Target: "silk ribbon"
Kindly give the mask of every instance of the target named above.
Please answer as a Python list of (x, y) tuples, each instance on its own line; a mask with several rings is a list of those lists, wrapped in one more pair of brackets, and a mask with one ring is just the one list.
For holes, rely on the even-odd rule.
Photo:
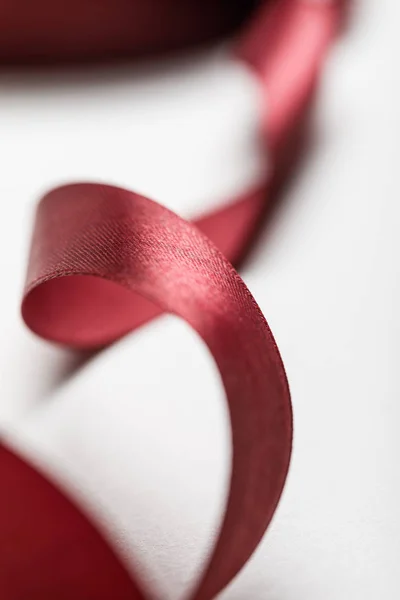
[[(232, 428), (233, 457), (230, 490), (220, 533), (205, 569), (191, 596), (192, 600), (211, 600), (232, 580), (254, 551), (271, 520), (282, 491), (289, 465), (292, 439), (292, 414), (287, 380), (279, 353), (269, 328), (249, 290), (232, 266), (242, 257), (257, 228), (283, 167), (296, 129), (309, 103), (326, 51), (341, 22), (343, 5), (337, 1), (279, 0), (260, 4), (233, 45), (237, 60), (245, 61), (259, 79), (267, 108), (262, 126), (274, 164), (272, 178), (262, 187), (191, 224), (155, 202), (124, 189), (97, 184), (72, 184), (50, 191), (38, 205), (22, 311), (25, 322), (38, 336), (76, 348), (95, 348), (107, 345), (165, 310), (184, 318), (204, 339), (219, 368), (226, 393)], [(57, 485), (2, 444), (0, 448), (0, 473), (4, 488), (0, 497), (0, 588), (3, 600), (112, 600), (144, 599), (147, 595), (81, 509)], [(225, 2), (104, 0), (95, 6), (87, 0), (69, 3), (67, 8), (49, 1), (0, 0), (0, 59), (4, 62), (93, 59), (173, 48), (228, 32), (243, 11), (244, 3), (238, 3), (232, 11)], [(151, 22), (151, 28), (139, 26)]]

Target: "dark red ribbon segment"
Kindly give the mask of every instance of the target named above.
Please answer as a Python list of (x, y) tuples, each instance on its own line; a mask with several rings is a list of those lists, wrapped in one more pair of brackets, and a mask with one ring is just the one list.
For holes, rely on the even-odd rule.
[(252, 296), (229, 262), (199, 230), (156, 203), (127, 191), (107, 186), (81, 184), (56, 189), (42, 200), (38, 213), (29, 271), (29, 282), (23, 306), (23, 315), (30, 327), (40, 335), (73, 345), (94, 346), (118, 337), (135, 326), (138, 310), (148, 310), (143, 299), (136, 306), (135, 293), (156, 305), (185, 319), (205, 340), (219, 368), (227, 396), (232, 424), (233, 458), (231, 489), (224, 523), (211, 562), (195, 598), (211, 598), (223, 588), (247, 559), (262, 536), (277, 504), (287, 472), (291, 445), (291, 412), (288, 388), (281, 360), (269, 329)]
[[(265, 208), (265, 187), (253, 192), (192, 225), (156, 203), (127, 190), (96, 184), (75, 184), (53, 190), (39, 203), (22, 312), (27, 325), (42, 337), (75, 347), (92, 348), (108, 344), (161, 312), (171, 312), (185, 319), (205, 340), (219, 368), (227, 397), (232, 427), (233, 458), (231, 483), (226, 511), (215, 547), (191, 600), (211, 600), (236, 575), (256, 547), (272, 517), (284, 485), (290, 457), (292, 434), (291, 406), (285, 373), (271, 332), (254, 299), (230, 263), (242, 256)], [(5, 492), (0, 497), (0, 589), (4, 600), (60, 600), (142, 599), (146, 596), (98, 532), (67, 496), (32, 467), (0, 445), (0, 471)], [(341, 2), (281, 0), (263, 6), (236, 46), (238, 56), (255, 68), (267, 96), (266, 130), (274, 155), (275, 174), (280, 172), (282, 152), (289, 134), (300, 119), (318, 74), (323, 56), (339, 23)], [(7, 26), (0, 42), (0, 60), (61, 59), (124, 53), (157, 46), (153, 39), (141, 47), (140, 36), (129, 47), (127, 26), (119, 48), (108, 46), (116, 40), (101, 20), (92, 20), (88, 2), (81, 2), (80, 30), (72, 27), (77, 18), (72, 9), (64, 22), (55, 8), (57, 28), (52, 29), (45, 14), (40, 25), (40, 7), (47, 5), (45, 0), (35, 3), (33, 26), (27, 28), (30, 7), (20, 17), (10, 1), (0, 0), (0, 14), (5, 16), (1, 23), (16, 24), (15, 33)], [(170, 30), (151, 31), (163, 47), (186, 43), (186, 34), (194, 39), (184, 10), (185, 34), (175, 16)], [(109, 24), (120, 22), (111, 5), (103, 0), (103, 15), (109, 15)], [(125, 19), (135, 3), (127, 2)], [(146, 9), (138, 8), (137, 17), (146, 15)], [(199, 23), (198, 36), (207, 38)], [(85, 38), (82, 31), (95, 34)]]

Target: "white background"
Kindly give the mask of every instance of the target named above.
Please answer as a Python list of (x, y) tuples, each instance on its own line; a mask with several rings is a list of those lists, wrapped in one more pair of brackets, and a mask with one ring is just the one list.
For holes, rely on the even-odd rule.
[[(145, 192), (187, 216), (204, 211), (259, 179), (263, 166), (257, 142), (257, 85), (245, 71), (227, 63), (223, 48), (160, 69), (154, 66), (53, 74), (0, 73), (0, 266), (1, 270), (0, 341), (1, 427), (8, 440), (71, 489), (83, 506), (88, 506), (129, 566), (138, 568), (157, 598), (176, 600), (188, 592), (209, 548), (223, 504), (229, 464), (229, 438), (223, 394), (214, 364), (197, 336), (175, 318), (165, 317), (138, 331), (77, 369), (78, 357), (35, 338), (24, 328), (18, 313), (33, 211), (39, 194), (52, 185), (71, 179), (105, 180)], [(331, 55), (320, 86), (313, 122), (313, 137), (303, 166), (242, 273), (272, 327), (283, 356), (291, 386), (295, 420), (294, 453), (286, 490), (271, 527), (250, 564), (221, 597), (227, 600), (396, 600), (400, 595), (398, 560), (400, 553), (399, 397), (400, 278), (398, 274), (400, 207), (400, 181), (398, 173), (400, 118), (400, 74), (398, 70), (400, 7), (396, 0), (360, 0), (355, 6), (349, 25)]]

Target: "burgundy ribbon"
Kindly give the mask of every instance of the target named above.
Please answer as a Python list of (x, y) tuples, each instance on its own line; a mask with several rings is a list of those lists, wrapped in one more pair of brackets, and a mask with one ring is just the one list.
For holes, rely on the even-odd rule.
[[(204, 339), (218, 366), (226, 392), (232, 428), (233, 460), (228, 501), (218, 540), (191, 600), (211, 600), (230, 582), (251, 555), (266, 530), (281, 495), (289, 464), (292, 436), (291, 404), (284, 368), (270, 330), (253, 297), (230, 263), (241, 257), (264, 211), (269, 186), (256, 190), (192, 224), (152, 201), (127, 190), (96, 184), (74, 184), (55, 189), (42, 199), (37, 212), (22, 312), (27, 325), (40, 336), (73, 347), (92, 348), (106, 345), (165, 310), (185, 319)], [(3, 488), (0, 498), (0, 588), (3, 600), (112, 600), (145, 599), (144, 593), (89, 520), (59, 488), (7, 448), (0, 445), (0, 470)], [(238, 12), (227, 17), (227, 3), (171, 0), (160, 2), (110, 0), (92, 4), (88, 0), (70, 4), (61, 15), (60, 4), (43, 0), (30, 3), (0, 0), (0, 57), (9, 61), (108, 56), (176, 46), (215, 35), (234, 23)], [(261, 5), (234, 47), (239, 60), (245, 60), (259, 76), (267, 98), (264, 128), (272, 153), (276, 178), (290, 133), (300, 120), (312, 92), (326, 50), (341, 20), (341, 3), (306, 0), (279, 0)], [(150, 19), (157, 23), (144, 34), (138, 24)], [(196, 25), (200, 7), (205, 13)]]

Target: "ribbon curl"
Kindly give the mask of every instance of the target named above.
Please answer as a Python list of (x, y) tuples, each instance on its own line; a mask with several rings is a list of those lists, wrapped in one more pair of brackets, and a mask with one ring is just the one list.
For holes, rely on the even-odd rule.
[[(24, 320), (36, 334), (53, 341), (82, 349), (105, 346), (165, 310), (184, 318), (204, 339), (219, 368), (228, 401), (232, 430), (233, 456), (231, 482), (225, 514), (215, 548), (190, 600), (211, 600), (232, 580), (254, 551), (271, 520), (283, 488), (289, 464), (292, 438), (292, 420), (289, 390), (282, 362), (271, 332), (253, 297), (230, 263), (242, 256), (261, 218), (272, 182), (191, 225), (155, 202), (124, 189), (96, 184), (72, 184), (53, 190), (42, 199), (37, 212), (22, 310)], [(3, 600), (111, 600), (143, 600), (146, 596), (89, 520), (59, 488), (4, 446), (0, 446), (0, 474), (4, 487), (0, 499), (0, 588)], [(236, 56), (256, 71), (268, 102), (263, 127), (272, 150), (275, 176), (279, 173), (290, 132), (300, 120), (314, 88), (325, 52), (339, 26), (343, 3), (300, 0), (279, 0), (262, 4), (235, 45)], [(87, 18), (89, 3), (82, 1), (78, 21), (95, 32), (85, 47), (79, 31), (69, 30), (72, 8), (60, 39), (54, 31), (43, 37), (43, 28), (31, 34), (40, 41), (34, 53), (23, 28), (0, 37), (0, 58), (8, 60), (86, 57), (113, 53), (104, 40), (105, 30)], [(175, 16), (170, 30), (162, 30), (160, 48), (168, 37), (171, 47), (192, 35), (190, 27), (177, 40)], [(20, 17), (10, 3), (0, 0), (0, 13), (16, 24)], [(213, 33), (216, 26), (209, 26), (195, 30), (202, 39)], [(135, 29), (131, 30), (129, 53), (138, 51)], [(129, 16), (135, 2), (122, 2)], [(112, 11), (111, 3), (103, 2), (105, 13)], [(127, 37), (118, 50), (127, 53)], [(36, 10), (47, 3), (37, 0)]]

